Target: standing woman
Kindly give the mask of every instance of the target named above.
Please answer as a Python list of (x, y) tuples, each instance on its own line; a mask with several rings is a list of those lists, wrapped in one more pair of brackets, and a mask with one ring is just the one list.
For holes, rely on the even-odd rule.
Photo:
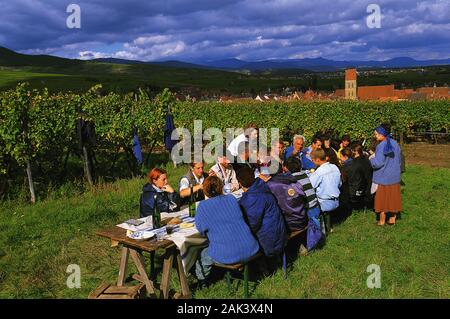
[(396, 219), (396, 214), (402, 211), (402, 206), (400, 186), (401, 162), (401, 153), (399, 145), (395, 140), (391, 138), (390, 133), (385, 126), (380, 126), (375, 129), (374, 135), (379, 143), (376, 148), (374, 156), (370, 160), (373, 170), (373, 183), (377, 184), (378, 186), (375, 196), (375, 202), (374, 204), (375, 212), (379, 214), (379, 220), (378, 225), (381, 226), (385, 224), (387, 212), (391, 214), (387, 223), (394, 226)]

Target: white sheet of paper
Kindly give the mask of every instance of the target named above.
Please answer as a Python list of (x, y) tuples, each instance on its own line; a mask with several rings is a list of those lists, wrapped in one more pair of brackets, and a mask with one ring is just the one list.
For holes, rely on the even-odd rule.
[[(124, 229), (132, 231), (137, 231), (152, 230), (153, 228), (152, 216), (148, 216), (148, 217), (139, 218), (138, 220), (144, 221), (144, 224), (142, 224), (138, 226), (131, 225), (124, 222), (117, 225), (115, 226), (117, 226)], [(161, 219), (164, 219), (170, 217), (177, 217), (185, 215), (188, 215), (188, 210), (187, 208), (178, 212), (170, 213), (161, 213)]]

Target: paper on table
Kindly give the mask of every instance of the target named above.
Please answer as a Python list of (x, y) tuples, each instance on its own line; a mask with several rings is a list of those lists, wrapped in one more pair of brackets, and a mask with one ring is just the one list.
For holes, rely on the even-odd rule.
[[(135, 232), (133, 231), (139, 231), (152, 230), (153, 228), (152, 215), (147, 217), (140, 218), (137, 220), (144, 221), (144, 223), (138, 226), (131, 225), (124, 222), (117, 225), (118, 227)], [(161, 213), (161, 219), (164, 219), (170, 217), (179, 217), (187, 214), (187, 210), (182, 210), (182, 211), (171, 213)]]
[(125, 222), (117, 225), (118, 227), (135, 232), (136, 231), (141, 231), (150, 230), (153, 228), (152, 217), (150, 216), (148, 217), (140, 218), (137, 220), (144, 221), (144, 223), (138, 226), (131, 225)]
[(239, 189), (231, 193), (235, 198), (239, 200), (242, 196), (243, 194), (243, 190), (241, 189)]
[[(133, 232), (138, 231), (152, 230), (156, 235), (166, 239), (172, 240), (178, 248), (182, 257), (182, 262), (185, 269), (187, 271), (193, 266), (200, 250), (207, 244), (207, 239), (201, 236), (196, 227), (184, 228), (182, 229), (177, 225), (171, 235), (167, 235), (165, 226), (157, 229), (153, 229), (152, 216), (140, 218), (145, 223), (138, 226), (135, 226), (125, 223), (118, 224), (117, 226)], [(195, 223), (195, 217), (189, 217), (188, 208), (187, 208), (175, 213), (161, 213), (161, 218), (163, 219), (169, 217), (179, 217), (185, 223)]]

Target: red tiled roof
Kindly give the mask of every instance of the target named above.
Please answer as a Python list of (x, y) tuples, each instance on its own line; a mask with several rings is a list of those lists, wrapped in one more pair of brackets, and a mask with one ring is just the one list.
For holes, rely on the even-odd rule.
[(345, 95), (345, 90), (343, 89), (336, 89), (335, 93), (334, 94), (335, 96), (344, 97)]
[(448, 87), (422, 87), (417, 90), (420, 93), (430, 94), (445, 95), (450, 95), (450, 88)]
[(357, 95), (359, 99), (364, 100), (377, 100), (383, 98), (393, 97), (395, 96), (394, 91), (394, 85), (385, 85), (383, 86), (364, 86), (358, 87), (357, 91)]
[(408, 99), (410, 95), (414, 93), (414, 90), (412, 89), (401, 89), (397, 90), (394, 90), (394, 95), (398, 97), (400, 99)]

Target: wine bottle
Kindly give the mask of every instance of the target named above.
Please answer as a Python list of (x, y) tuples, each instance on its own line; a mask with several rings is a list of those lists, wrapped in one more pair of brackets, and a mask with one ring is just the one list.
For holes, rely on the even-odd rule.
[(154, 198), (154, 202), (153, 219), (153, 228), (156, 229), (161, 227), (161, 216), (159, 207), (157, 203), (157, 196), (155, 193)]
[(195, 217), (196, 209), (195, 196), (193, 190), (193, 186), (191, 183), (190, 188), (190, 193), (189, 210), (189, 216), (191, 217)]

